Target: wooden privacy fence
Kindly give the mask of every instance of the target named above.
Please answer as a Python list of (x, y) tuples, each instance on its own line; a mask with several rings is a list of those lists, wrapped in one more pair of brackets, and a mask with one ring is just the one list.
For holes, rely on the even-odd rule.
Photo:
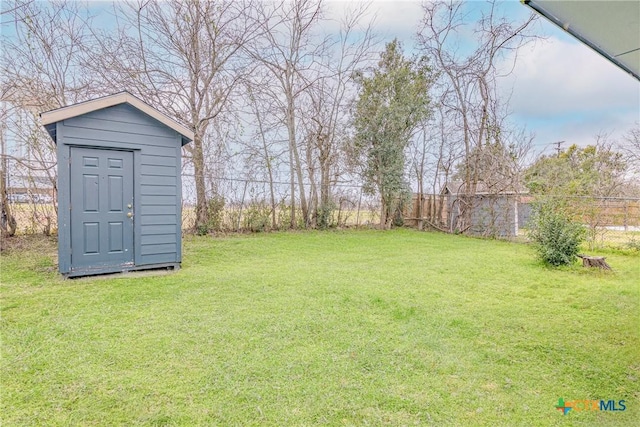
[(636, 199), (610, 198), (586, 198), (581, 202), (576, 203), (576, 209), (579, 221), (587, 224), (591, 224), (599, 226), (612, 226), (625, 228), (625, 230), (631, 227), (640, 227), (640, 200)]
[(409, 206), (406, 206), (403, 212), (405, 225), (421, 229), (430, 227), (444, 230), (446, 231), (448, 227), (448, 200), (445, 195), (425, 194), (414, 194)]
[[(634, 229), (640, 226), (640, 199), (636, 198), (608, 197), (566, 197), (565, 199), (575, 221), (591, 227), (611, 227), (623, 229), (625, 231)], [(528, 200), (521, 200), (520, 207), (530, 210), (533, 205), (533, 199), (531, 196)]]

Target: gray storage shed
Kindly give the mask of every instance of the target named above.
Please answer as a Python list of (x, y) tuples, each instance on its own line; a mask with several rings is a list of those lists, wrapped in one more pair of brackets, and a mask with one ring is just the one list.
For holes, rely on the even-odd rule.
[(181, 261), (181, 147), (193, 140), (193, 132), (126, 92), (109, 96), (42, 113), (41, 121), (57, 146), (58, 170), (58, 236), (59, 272), (68, 277), (156, 268), (179, 268)]

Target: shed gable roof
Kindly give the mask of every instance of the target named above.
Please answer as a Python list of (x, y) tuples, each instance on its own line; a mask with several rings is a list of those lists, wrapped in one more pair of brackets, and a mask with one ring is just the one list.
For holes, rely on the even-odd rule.
[[(194, 140), (194, 135), (192, 131), (139, 99), (126, 91), (91, 100), (45, 112), (40, 114), (42, 124), (50, 131), (50, 125), (58, 122), (95, 111), (125, 103), (130, 105), (179, 133), (182, 137), (182, 146)], [(51, 135), (55, 139), (55, 133)]]

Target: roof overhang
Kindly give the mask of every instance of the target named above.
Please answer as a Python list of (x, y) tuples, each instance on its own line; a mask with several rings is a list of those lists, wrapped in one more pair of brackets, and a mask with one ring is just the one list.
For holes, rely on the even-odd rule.
[(87, 113), (125, 103), (130, 105), (141, 111), (179, 133), (182, 137), (182, 146), (194, 140), (194, 133), (187, 128), (139, 99), (128, 92), (121, 92), (115, 94), (87, 101), (45, 112), (40, 114), (42, 124), (49, 130), (52, 124)]
[(521, 2), (533, 9), (587, 45), (613, 63), (640, 81), (640, 1), (636, 0), (618, 1), (548, 0), (521, 0)]

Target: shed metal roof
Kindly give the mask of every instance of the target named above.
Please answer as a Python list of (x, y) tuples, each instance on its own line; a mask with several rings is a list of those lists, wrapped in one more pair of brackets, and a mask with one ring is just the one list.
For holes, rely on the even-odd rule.
[(520, 0), (526, 5), (538, 12), (563, 29), (590, 47), (610, 61), (640, 81), (640, 0), (615, 1), (553, 0)]
[[(518, 185), (488, 186), (485, 182), (479, 181), (476, 184), (475, 195), (503, 195), (526, 194), (529, 192), (527, 188), (522, 186)], [(443, 193), (452, 195), (465, 194), (467, 191), (465, 182), (460, 180), (455, 181), (450, 181), (446, 183), (442, 190)]]
[(126, 91), (111, 95), (71, 105), (46, 112), (40, 114), (42, 124), (46, 127), (51, 124), (98, 110), (125, 103), (129, 104), (139, 110), (152, 117), (180, 134), (183, 138), (182, 145), (194, 140), (194, 135), (192, 131)]

